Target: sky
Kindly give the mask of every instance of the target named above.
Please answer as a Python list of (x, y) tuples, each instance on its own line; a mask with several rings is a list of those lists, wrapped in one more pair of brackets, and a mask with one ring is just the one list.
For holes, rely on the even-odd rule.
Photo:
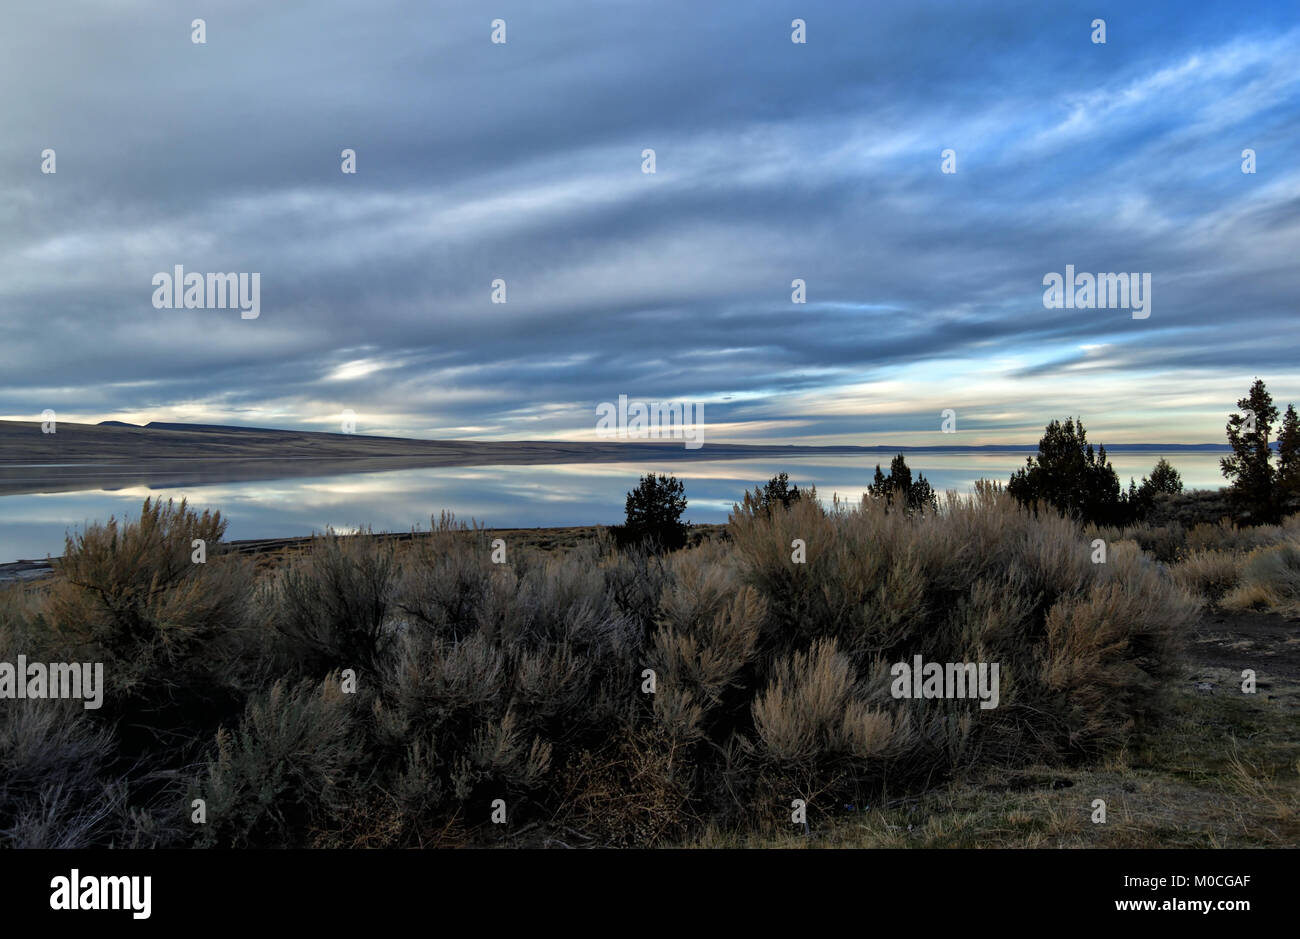
[[(705, 442), (900, 445), (1035, 443), (1048, 420), (1079, 414), (1098, 443), (1222, 443), (1225, 418), (1258, 375), (1280, 403), (1300, 400), (1300, 8), (1293, 3), (927, 2), (448, 2), (33, 2), (9, 0), (0, 50), (0, 418), (35, 421), (49, 408), (63, 421), (180, 421), (335, 431), (351, 411), (357, 433), (464, 439), (596, 440), (597, 407), (620, 398), (702, 405)], [(260, 315), (246, 319), (237, 310), (156, 308), (154, 274), (183, 270), (260, 274)], [(1044, 277), (1074, 270), (1150, 274), (1150, 315), (1138, 320), (1126, 309), (1047, 308)], [(206, 43), (194, 43), (193, 17), (204, 17)], [(793, 280), (803, 279), (806, 303), (792, 303)], [(492, 42), (493, 19), (505, 20), (505, 42)], [(355, 173), (342, 172), (344, 148), (355, 151)], [(1243, 173), (1243, 150), (1255, 151), (1255, 173)], [(791, 42), (795, 18), (803, 20), (805, 43)], [(950, 408), (957, 433), (940, 432)]]

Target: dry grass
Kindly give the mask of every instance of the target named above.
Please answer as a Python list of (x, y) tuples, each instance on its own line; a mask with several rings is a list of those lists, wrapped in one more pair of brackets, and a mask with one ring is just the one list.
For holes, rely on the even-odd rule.
[(1243, 561), (1238, 585), (1224, 595), (1222, 601), (1223, 608), (1231, 610), (1269, 610), (1290, 614), (1300, 613), (1300, 543), (1292, 541), (1252, 551)]
[(1216, 602), (1237, 585), (1240, 579), (1243, 558), (1238, 554), (1223, 550), (1210, 549), (1196, 551), (1173, 567), (1173, 574), (1176, 581), (1193, 593), (1211, 602)]

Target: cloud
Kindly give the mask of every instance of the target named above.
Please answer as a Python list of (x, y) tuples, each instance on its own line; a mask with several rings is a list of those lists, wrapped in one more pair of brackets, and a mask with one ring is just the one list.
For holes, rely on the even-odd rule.
[[(0, 169), (0, 415), (26, 419), (52, 407), (65, 419), (190, 420), (324, 429), (351, 408), (365, 433), (593, 440), (596, 403), (630, 397), (705, 400), (712, 440), (823, 443), (940, 442), (938, 410), (956, 408), (965, 442), (1032, 442), (1049, 418), (1082, 411), (1117, 440), (1216, 440), (1224, 413), (1258, 373), (1282, 401), (1300, 399), (1293, 344), (1300, 237), (1298, 139), (1300, 33), (1278, 3), (1233, 13), (1169, 2), (1108, 16), (1108, 44), (1092, 45), (1083, 4), (912, 4), (866, 10), (808, 1), (809, 44), (789, 43), (789, 11), (776, 3), (622, 5), (502, 3), (509, 43), (491, 45), (487, 18), (476, 4), (317, 4), (307, 13), (247, 1), (209, 14), (207, 46), (190, 44), (187, 19), (161, 0), (103, 9), (90, 2), (16, 8), (0, 41), (0, 80), (29, 82), (33, 92), (7, 100)], [(260, 271), (263, 315), (245, 322), (232, 310), (154, 310), (150, 277), (179, 263), (190, 271)], [(1044, 310), (1041, 277), (1069, 264), (1080, 270), (1151, 272), (1152, 318), (1134, 322), (1124, 310)], [(40, 174), (38, 154), (56, 147), (58, 174)], [(338, 172), (343, 147), (357, 150), (358, 174)], [(1244, 147), (1258, 151), (1259, 173), (1239, 172)], [(940, 173), (940, 150), (956, 149), (958, 173)], [(793, 279), (806, 280), (808, 303), (790, 303)], [(640, 172), (644, 148), (656, 149), (657, 174)], [(491, 282), (506, 280), (508, 303), (491, 303)]]

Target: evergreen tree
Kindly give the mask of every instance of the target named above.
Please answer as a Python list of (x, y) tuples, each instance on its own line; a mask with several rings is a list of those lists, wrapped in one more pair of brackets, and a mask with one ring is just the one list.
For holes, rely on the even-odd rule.
[(928, 481), (919, 473), (915, 482), (903, 455), (898, 453), (893, 459), (888, 477), (883, 474), (878, 464), (875, 469), (874, 481), (868, 486), (868, 497), (902, 505), (906, 512), (937, 511), (938, 505), (937, 495)]
[[(1063, 424), (1054, 419), (1045, 429), (1045, 435), (1040, 439), (1038, 455), (1027, 458), (1025, 467), (1016, 471), (1008, 482), (1007, 491), (1021, 503), (1050, 505), (1066, 516), (1097, 524), (1124, 524), (1132, 513), (1132, 507), (1123, 492), (1118, 476), (1108, 460), (1104, 447), (1094, 448), (1088, 442), (1082, 421), (1070, 418)], [(1136, 485), (1130, 480), (1130, 493), (1136, 496)]]
[(687, 506), (683, 483), (674, 476), (648, 474), (642, 477), (637, 488), (627, 493), (625, 508), (625, 523), (621, 526), (612, 526), (612, 532), (621, 545), (642, 544), (654, 550), (673, 550), (685, 546), (691, 526), (680, 519)]
[(1179, 473), (1165, 458), (1161, 457), (1153, 469), (1151, 476), (1142, 484), (1154, 493), (1164, 493), (1177, 494), (1183, 492), (1183, 484)]
[(1131, 479), (1127, 500), (1127, 511), (1124, 513), (1127, 521), (1136, 521), (1145, 518), (1155, 507), (1157, 496), (1162, 493), (1177, 494), (1183, 492), (1183, 484), (1177, 471), (1162, 457), (1158, 461), (1149, 477), (1144, 477), (1140, 485), (1135, 486)]
[(1300, 509), (1300, 422), (1294, 405), (1289, 403), (1283, 417), (1278, 439), (1279, 447), (1278, 486), (1280, 493), (1279, 503), (1282, 510), (1289, 513)]
[(1279, 501), (1274, 491), (1276, 471), (1271, 461), (1270, 433), (1279, 413), (1262, 380), (1256, 378), (1247, 396), (1238, 400), (1237, 405), (1243, 412), (1231, 414), (1226, 426), (1227, 440), (1233, 452), (1220, 460), (1222, 473), (1230, 482), (1229, 495), (1239, 510), (1257, 522), (1270, 521), (1276, 516)]
[(789, 484), (788, 473), (781, 472), (766, 483), (759, 496), (759, 505), (765, 508), (771, 508), (777, 505), (787, 508), (795, 502), (802, 498), (804, 494), (797, 486)]

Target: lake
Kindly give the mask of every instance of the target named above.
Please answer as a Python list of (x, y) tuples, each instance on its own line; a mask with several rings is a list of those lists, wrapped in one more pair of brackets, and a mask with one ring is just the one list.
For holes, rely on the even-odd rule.
[[(444, 508), (467, 522), (472, 518), (490, 527), (549, 527), (621, 523), (626, 493), (645, 472), (672, 474), (685, 481), (689, 521), (723, 522), (746, 488), (756, 487), (783, 470), (801, 487), (813, 484), (828, 503), (833, 493), (855, 501), (861, 498), (878, 462), (888, 469), (888, 456), (852, 454), (721, 460), (451, 467), (260, 481), (208, 482), (156, 488), (146, 487), (0, 496), (0, 562), (62, 555), (64, 533), (89, 521), (136, 516), (145, 497), (188, 498), (192, 507), (218, 509), (229, 521), (228, 540), (301, 536), (332, 527), (343, 532), (366, 526), (378, 532), (426, 528)], [(937, 450), (906, 453), (912, 471), (923, 473), (936, 489), (967, 492), (979, 478), (1005, 479), (1024, 462), (1026, 453), (1007, 451), (957, 452)], [(1182, 476), (1186, 488), (1217, 488), (1223, 485), (1216, 451), (1163, 451)], [(1109, 453), (1123, 484), (1150, 472), (1162, 450)]]

